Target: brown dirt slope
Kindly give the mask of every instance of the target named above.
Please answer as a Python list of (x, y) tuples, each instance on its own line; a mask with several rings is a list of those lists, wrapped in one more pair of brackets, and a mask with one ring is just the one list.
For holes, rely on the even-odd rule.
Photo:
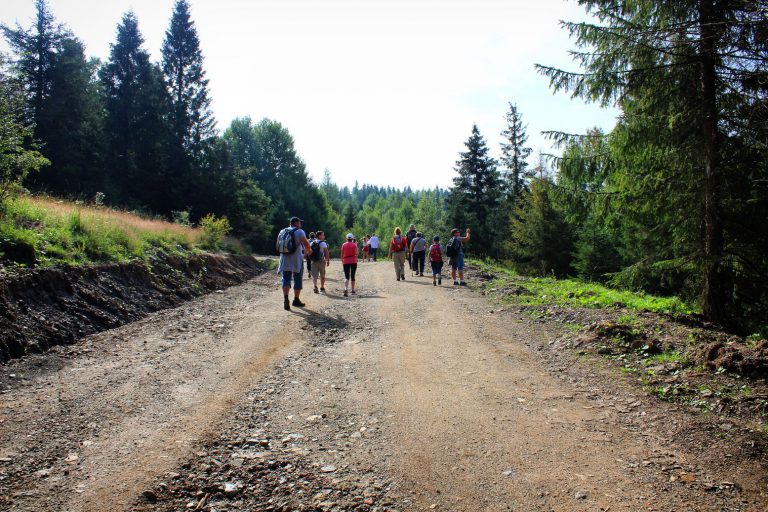
[(184, 301), (211, 291), (241, 283), (264, 271), (264, 267), (251, 257), (200, 254), (186, 258), (170, 256), (157, 259), (149, 265), (140, 262), (83, 267), (65, 267), (34, 269), (0, 278), (0, 362), (32, 353), (43, 352), (52, 346), (70, 343), (84, 336), (136, 320), (151, 312), (179, 305)]

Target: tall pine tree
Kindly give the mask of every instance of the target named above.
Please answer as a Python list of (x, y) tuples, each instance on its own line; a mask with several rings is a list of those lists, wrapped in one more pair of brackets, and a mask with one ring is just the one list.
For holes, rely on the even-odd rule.
[(476, 125), (473, 125), (471, 137), (464, 143), (468, 151), (460, 153), (460, 158), (456, 163), (455, 170), (459, 175), (453, 179), (454, 186), (450, 191), (448, 200), (449, 208), (449, 218), (455, 227), (462, 229), (466, 226), (472, 227), (472, 237), (471, 252), (480, 255), (495, 254), (500, 248), (500, 242), (495, 224), (500, 221), (500, 202), (502, 195), (501, 181), (496, 166), (496, 161), (491, 157), (485, 141)]
[(501, 157), (500, 161), (503, 166), (507, 197), (513, 207), (516, 200), (520, 195), (525, 186), (528, 165), (527, 160), (533, 150), (525, 145), (528, 139), (526, 128), (523, 124), (522, 115), (515, 104), (509, 102), (509, 109), (505, 117), (508, 126), (501, 134), (505, 141), (501, 143)]
[(165, 120), (169, 102), (160, 69), (149, 61), (149, 54), (142, 46), (144, 41), (139, 31), (137, 19), (133, 12), (127, 12), (117, 28), (117, 40), (111, 47), (110, 58), (100, 71), (106, 99), (107, 129), (109, 140), (108, 161), (110, 190), (121, 204), (138, 207), (147, 207), (153, 211), (166, 213), (183, 207), (183, 199), (169, 194), (169, 182), (167, 174), (167, 151), (169, 131)]
[(36, 15), (34, 27), (27, 31), (19, 25), (14, 29), (4, 25), (0, 26), (9, 44), (18, 56), (16, 66), (20, 73), (24, 82), (27, 93), (30, 119), (33, 123), (37, 122), (44, 107), (44, 103), (50, 94), (52, 83), (51, 76), (56, 54), (60, 50), (62, 41), (68, 34), (60, 25), (56, 24), (55, 19), (46, 0), (35, 0)]
[(203, 59), (198, 34), (190, 15), (190, 7), (187, 0), (177, 0), (162, 47), (162, 67), (171, 104), (171, 124), (173, 140), (172, 166), (174, 171), (183, 173), (195, 165), (195, 160), (200, 158), (204, 142), (215, 134), (215, 120), (210, 109), (211, 100), (208, 94), (208, 84), (203, 67)]

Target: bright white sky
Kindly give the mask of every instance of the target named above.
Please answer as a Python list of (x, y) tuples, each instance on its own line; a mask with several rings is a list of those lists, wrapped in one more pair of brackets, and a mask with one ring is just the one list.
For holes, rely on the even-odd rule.
[[(312, 177), (319, 182), (326, 167), (339, 185), (351, 185), (355, 182), (418, 188), (451, 185), (454, 164), (475, 122), (497, 157), (508, 101), (516, 102), (528, 126), (529, 144), (535, 151), (551, 151), (550, 145), (539, 133), (545, 129), (581, 133), (594, 125), (610, 131), (616, 114), (562, 94), (552, 95), (547, 79), (534, 71), (534, 62), (575, 69), (566, 52), (574, 46), (557, 21), (583, 19), (585, 15), (575, 1), (542, 0), (191, 0), (192, 14), (200, 36), (218, 126), (222, 131), (234, 118), (249, 115), (256, 121), (266, 116), (282, 123), (291, 133)], [(152, 58), (159, 61), (161, 44), (175, 0), (48, 0), (55, 16), (85, 42), (89, 55), (106, 59), (122, 13), (133, 8)], [(34, 0), (3, 0), (0, 22), (30, 27), (34, 14)]]

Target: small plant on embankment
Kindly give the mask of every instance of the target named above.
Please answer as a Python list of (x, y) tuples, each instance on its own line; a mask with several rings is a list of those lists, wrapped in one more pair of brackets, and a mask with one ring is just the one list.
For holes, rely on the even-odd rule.
[(199, 250), (220, 250), (226, 236), (228, 221), (206, 216), (206, 229), (195, 228), (96, 205), (89, 205), (50, 198), (19, 195), (5, 199), (0, 207), (0, 262), (25, 266), (39, 265), (46, 266), (62, 263), (76, 265), (91, 263), (120, 262), (145, 259), (157, 254), (183, 254)]

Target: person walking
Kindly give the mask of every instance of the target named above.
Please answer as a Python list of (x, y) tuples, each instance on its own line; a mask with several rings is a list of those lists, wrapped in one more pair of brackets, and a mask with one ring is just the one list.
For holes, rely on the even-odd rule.
[[(307, 267), (307, 274), (310, 279), (312, 276), (312, 261), (311, 257), (312, 255), (310, 250), (305, 256)], [(313, 243), (316, 239), (316, 232), (310, 232), (308, 239), (311, 248)]]
[(377, 254), (379, 247), (379, 239), (374, 232), (372, 234), (369, 242), (370, 244), (370, 253), (375, 263), (377, 260)]
[(369, 252), (370, 248), (369, 239), (369, 235), (366, 234), (363, 238), (362, 242), (363, 246), (362, 248), (363, 252), (363, 262), (370, 262)]
[[(451, 238), (446, 247), (446, 253), (449, 258), (449, 263), (451, 267), (451, 275), (455, 285), (466, 286), (463, 273), (464, 269), (464, 248), (463, 244), (469, 241), (471, 236), (469, 227), (468, 226), (464, 237), (460, 236), (460, 232), (458, 228), (451, 229)], [(458, 281), (457, 279), (458, 272)]]
[[(311, 250), (310, 257), (313, 263), (313, 271), (312, 276), (314, 288), (314, 293), (325, 292), (326, 269), (330, 264), (330, 255), (327, 243), (325, 241), (325, 236), (323, 231), (316, 232), (316, 240), (310, 243)], [(320, 279), (320, 287), (318, 291), (318, 276)]]
[(433, 286), (441, 285), (441, 275), (443, 264), (443, 252), (439, 236), (435, 236), (429, 249), (429, 259), (432, 272), (433, 282)]
[(392, 257), (394, 264), (397, 277), (397, 281), (405, 280), (405, 275), (404, 270), (407, 247), (407, 239), (403, 236), (400, 227), (395, 227), (394, 234), (390, 242), (388, 256)]
[(420, 232), (417, 232), (415, 236), (412, 240), (409, 245), (412, 263), (412, 271), (415, 271), (418, 276), (423, 277), (423, 273), (425, 264), (425, 260), (427, 245), (427, 241)]
[(406, 232), (406, 236), (408, 251), (406, 256), (408, 261), (409, 267), (413, 273), (414, 268), (413, 263), (413, 252), (411, 248), (412, 241), (417, 235), (417, 231), (414, 224), (411, 224), (408, 231)]
[(303, 221), (297, 217), (291, 217), (289, 226), (279, 232), (276, 244), (276, 248), (280, 255), (280, 260), (277, 273), (281, 276), (281, 283), (284, 299), (284, 310), (290, 310), (289, 293), (293, 282), (294, 297), (292, 305), (296, 307), (302, 307), (306, 305), (300, 301), (300, 296), (303, 285), (304, 254), (310, 252), (310, 246), (305, 233), (301, 228)]
[(355, 286), (355, 277), (358, 260), (358, 247), (354, 241), (354, 236), (352, 233), (348, 233), (346, 237), (347, 241), (341, 246), (341, 255), (343, 268), (345, 279), (345, 286), (343, 294), (346, 297), (348, 293), (350, 282), (351, 280), (351, 293), (356, 295)]

